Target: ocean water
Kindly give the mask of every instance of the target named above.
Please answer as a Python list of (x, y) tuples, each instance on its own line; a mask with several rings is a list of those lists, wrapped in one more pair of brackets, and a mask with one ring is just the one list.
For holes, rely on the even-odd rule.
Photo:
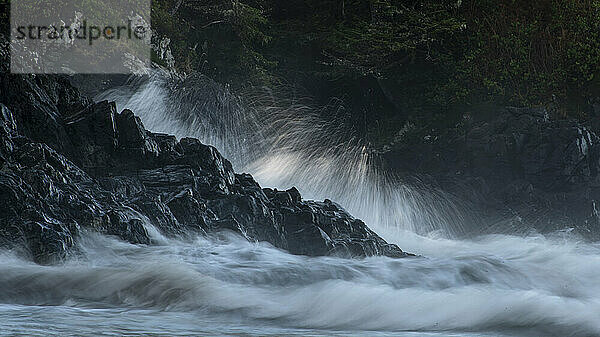
[(185, 241), (162, 238), (159, 246), (132, 245), (110, 237), (87, 233), (80, 244), (80, 251), (63, 264), (56, 266), (38, 266), (5, 252), (0, 258), (0, 330), (2, 335), (64, 336), (133, 335), (180, 336), (191, 335), (222, 336), (327, 336), (591, 336), (600, 334), (600, 246), (579, 242), (560, 233), (553, 237), (489, 236), (460, 241), (403, 233), (397, 243), (427, 257), (404, 259), (377, 257), (350, 260), (330, 257), (311, 258), (291, 255), (265, 244), (249, 243), (232, 233), (223, 233), (207, 238)]

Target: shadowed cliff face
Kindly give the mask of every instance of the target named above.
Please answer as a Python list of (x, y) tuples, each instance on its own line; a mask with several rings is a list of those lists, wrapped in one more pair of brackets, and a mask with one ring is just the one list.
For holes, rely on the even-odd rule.
[(597, 228), (600, 223), (597, 203), (600, 198), (599, 180), (600, 156), (600, 139), (597, 133), (600, 122), (596, 116), (585, 123), (571, 119), (561, 119), (549, 110), (538, 108), (495, 108), (476, 116), (465, 116), (464, 120), (454, 127), (442, 130), (421, 130), (407, 128), (390, 151), (385, 156), (392, 169), (399, 172), (417, 173), (433, 184), (441, 185), (443, 189), (468, 201), (481, 211), (486, 226), (472, 229), (476, 233), (524, 233), (532, 229), (544, 233), (570, 228), (589, 239), (599, 239)]
[(324, 202), (303, 201), (296, 188), (285, 191), (262, 189), (250, 175), (234, 173), (231, 164), (214, 148), (192, 138), (177, 139), (173, 136), (148, 132), (134, 113), (128, 110), (118, 113), (114, 104), (106, 101), (93, 104), (60, 78), (36, 76), (2, 76), (0, 98), (2, 113), (0, 155), (2, 169), (0, 173), (0, 239), (3, 245), (23, 248), (39, 263), (53, 262), (69, 254), (81, 230), (92, 230), (116, 236), (133, 243), (150, 244), (156, 241), (156, 232), (169, 236), (184, 236), (230, 229), (253, 241), (265, 241), (294, 254), (360, 256), (383, 255), (398, 257), (407, 256), (397, 246), (388, 244), (359, 220), (352, 217), (339, 206), (328, 200)]

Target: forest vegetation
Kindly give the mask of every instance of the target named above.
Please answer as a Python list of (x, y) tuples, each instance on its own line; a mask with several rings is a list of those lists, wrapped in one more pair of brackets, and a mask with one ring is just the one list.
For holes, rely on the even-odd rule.
[[(286, 0), (153, 0), (152, 5), (152, 26), (156, 33), (154, 61), (174, 67), (183, 74), (199, 72), (242, 91), (252, 87), (293, 88), (313, 98), (320, 104), (327, 104), (333, 97), (344, 107), (341, 117), (376, 142), (386, 142), (407, 119), (442, 125), (453, 125), (466, 113), (475, 113), (487, 105), (536, 106), (552, 106), (557, 115), (581, 118), (588, 118), (600, 96), (600, 0)], [(7, 30), (9, 0), (1, 1), (3, 31)]]

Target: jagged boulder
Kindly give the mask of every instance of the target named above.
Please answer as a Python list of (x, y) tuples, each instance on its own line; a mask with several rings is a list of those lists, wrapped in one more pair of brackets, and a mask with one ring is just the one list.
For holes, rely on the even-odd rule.
[(45, 144), (28, 142), (19, 145), (0, 171), (0, 240), (11, 247), (16, 243), (24, 243), (24, 247), (36, 262), (51, 262), (64, 257), (73, 246), (74, 239), (82, 227), (108, 234), (116, 235), (127, 241), (138, 243), (147, 243), (151, 240), (139, 222), (139, 218), (115, 199), (86, 173)]
[[(117, 113), (115, 104), (105, 101), (93, 103), (79, 95), (67, 82), (49, 77), (11, 75), (15, 89), (8, 86), (5, 76), (1, 81), (3, 91), (0, 97), (0, 245), (23, 249), (38, 263), (50, 263), (63, 258), (71, 252), (81, 230), (94, 230), (136, 244), (152, 244), (150, 225), (166, 236), (198, 235), (221, 230), (234, 231), (252, 241), (266, 241), (291, 253), (315, 256), (334, 254), (349, 256), (385, 255), (395, 257), (408, 256), (396, 246), (388, 244), (373, 232), (361, 221), (353, 218), (339, 206), (330, 201), (320, 202), (303, 201), (299, 192), (295, 188), (285, 191), (262, 189), (250, 175), (234, 173), (231, 163), (214, 148), (191, 138), (177, 139), (173, 136), (151, 133), (145, 129), (140, 119), (128, 110)], [(44, 124), (45, 132), (36, 129)], [(22, 95), (17, 95), (14, 90), (22, 90)]]

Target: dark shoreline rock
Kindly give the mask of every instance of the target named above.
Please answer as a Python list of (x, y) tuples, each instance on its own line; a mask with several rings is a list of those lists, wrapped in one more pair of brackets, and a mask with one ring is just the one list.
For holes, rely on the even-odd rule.
[(582, 236), (594, 240), (600, 239), (600, 219), (596, 205), (600, 200), (600, 118), (591, 116), (586, 122), (572, 119), (564, 119), (547, 108), (529, 108), (497, 107), (474, 115), (465, 115), (463, 121), (454, 127), (438, 130), (410, 130), (385, 155), (387, 163), (392, 171), (412, 175), (418, 173), (422, 181), (448, 192), (469, 203), (478, 219), (473, 219), (469, 229), (470, 234), (493, 233), (524, 234), (529, 231), (549, 233), (570, 228)]
[(354, 257), (381, 255), (396, 257), (410, 256), (395, 245), (387, 243), (364, 224), (330, 201), (321, 202), (303, 201), (296, 188), (285, 191), (262, 189), (250, 175), (234, 173), (231, 164), (213, 147), (191, 138), (177, 139), (173, 136), (152, 133), (146, 130), (138, 117), (128, 110), (118, 113), (113, 102), (92, 103), (60, 76), (32, 76), (0, 75), (0, 104), (1, 112), (0, 141), (0, 244), (5, 247), (24, 247), (36, 263), (49, 263), (60, 261), (73, 249), (80, 231), (86, 229), (117, 236), (123, 240), (138, 244), (151, 244), (152, 240), (145, 225), (151, 225), (167, 236), (199, 234), (222, 230), (232, 230), (252, 241), (266, 241), (291, 253), (314, 256), (331, 255)]

